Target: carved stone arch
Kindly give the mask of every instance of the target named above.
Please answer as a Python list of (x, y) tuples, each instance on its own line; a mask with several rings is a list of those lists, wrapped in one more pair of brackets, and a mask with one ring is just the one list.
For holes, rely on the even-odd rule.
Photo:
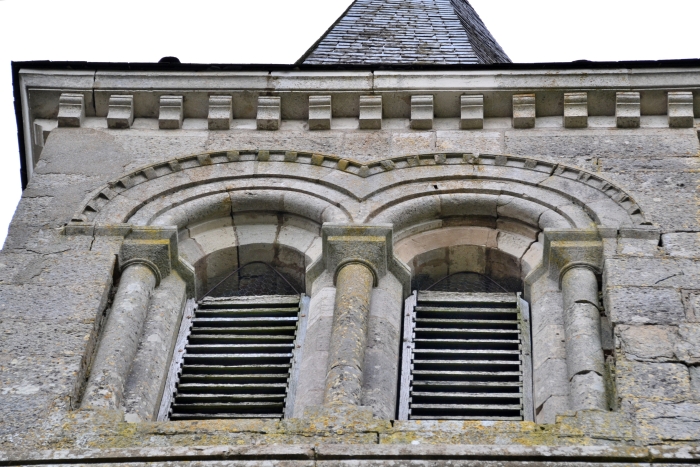
[[(525, 281), (526, 296), (532, 298), (533, 317), (545, 310), (562, 322), (563, 309), (558, 277), (573, 268), (589, 271), (589, 285), (596, 283), (592, 270), (599, 271), (602, 246), (599, 232), (648, 223), (634, 199), (602, 177), (559, 164), (505, 155), (433, 154), (403, 156), (365, 164), (333, 156), (289, 151), (256, 150), (204, 153), (143, 167), (92, 192), (67, 230), (100, 232), (97, 226), (121, 225), (121, 230), (140, 234), (127, 240), (142, 241), (145, 252), (150, 232), (168, 232), (177, 239), (177, 253), (170, 253), (194, 274), (195, 295), (201, 296), (218, 278), (235, 267), (273, 252), (269, 261), (282, 270), (291, 264), (292, 274), (305, 274), (310, 264), (318, 265), (323, 250), (322, 223), (374, 225), (392, 223), (395, 255), (417, 268), (416, 258), (439, 249), (480, 249), (484, 255), (501, 255), (491, 263), (502, 263), (505, 276)], [(387, 274), (385, 283), (372, 292), (391, 308), (407, 296), (401, 276)], [(555, 415), (569, 409), (565, 404), (549, 407), (543, 401), (541, 421), (551, 421)], [(538, 375), (552, 376), (535, 368), (536, 383), (546, 388), (547, 377), (537, 382)], [(328, 281), (324, 299), (331, 300), (333, 281)], [(567, 351), (560, 348), (548, 358), (554, 361)], [(547, 336), (535, 337), (534, 343), (552, 341)], [(549, 350), (545, 346), (534, 350), (545, 356)], [(569, 381), (561, 380), (558, 387), (567, 387)]]
[[(422, 231), (451, 226), (492, 228), (501, 236), (518, 235), (533, 240), (532, 248), (543, 250), (542, 229), (594, 229), (598, 226), (619, 227), (648, 223), (636, 202), (625, 192), (599, 176), (570, 167), (534, 159), (503, 155), (483, 155), (456, 153), (408, 155), (365, 164), (333, 156), (292, 151), (256, 150), (216, 152), (192, 155), (141, 168), (95, 191), (74, 218), (75, 223), (126, 224), (138, 226), (176, 226), (181, 234), (183, 258), (187, 257), (190, 226), (215, 225), (217, 221), (235, 223), (235, 216), (244, 213), (279, 213), (312, 222), (311, 232), (325, 222), (356, 223), (393, 223), (396, 242)], [(207, 253), (189, 256), (196, 263)], [(522, 271), (532, 270), (533, 262), (527, 262)], [(304, 252), (307, 265), (315, 259)]]
[(74, 222), (120, 223), (126, 221), (147, 205), (159, 202), (166, 203), (164, 198), (176, 192), (192, 188), (201, 192), (194, 197), (203, 197), (202, 191), (225, 191), (254, 189), (266, 189), (300, 193), (317, 198), (344, 210), (352, 222), (366, 222), (383, 210), (401, 201), (397, 191), (405, 197), (416, 197), (435, 188), (442, 193), (506, 194), (547, 204), (548, 195), (562, 197), (570, 204), (577, 206), (598, 224), (612, 227), (647, 224), (644, 214), (631, 196), (600, 176), (571, 167), (533, 159), (502, 155), (484, 155), (447, 153), (403, 156), (364, 164), (335, 156), (289, 151), (258, 150), (216, 152), (192, 155), (138, 169), (94, 191), (74, 217)]

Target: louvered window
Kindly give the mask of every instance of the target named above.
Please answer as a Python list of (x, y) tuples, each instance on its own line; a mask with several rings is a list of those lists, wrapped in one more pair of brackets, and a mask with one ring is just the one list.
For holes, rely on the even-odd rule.
[(515, 293), (480, 293), (420, 291), (414, 293), (406, 302), (404, 321), (404, 340), (399, 408), (399, 419), (524, 420), (532, 420), (531, 373), (529, 315), (527, 304)]
[(308, 300), (304, 295), (207, 298), (186, 310), (161, 407), (160, 420), (181, 420), (235, 418), (280, 418), (291, 415), (296, 383), (295, 372), (300, 357)]

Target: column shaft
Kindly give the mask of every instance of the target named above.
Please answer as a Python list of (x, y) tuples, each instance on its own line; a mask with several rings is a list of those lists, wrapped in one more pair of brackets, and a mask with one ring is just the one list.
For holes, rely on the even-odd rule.
[(349, 405), (361, 405), (363, 378), (363, 367), (367, 342), (367, 332), (369, 320), (370, 301), (374, 278), (372, 271), (365, 264), (351, 263), (342, 267), (338, 274), (336, 284), (336, 294), (324, 398), (324, 405), (344, 404)]
[(137, 263), (129, 266), (123, 271), (118, 290), (104, 328), (98, 350), (93, 363), (82, 405), (86, 407), (95, 407), (117, 409), (121, 404), (126, 379), (137, 351), (139, 340), (148, 309), (149, 300), (156, 283), (156, 277), (149, 267)]
[(602, 347), (600, 325), (600, 316), (598, 308), (598, 284), (594, 272), (586, 267), (575, 267), (565, 272), (562, 281), (564, 307), (567, 367), (570, 388), (571, 406), (573, 410), (597, 409), (606, 411), (607, 407), (604, 378), (604, 357)]

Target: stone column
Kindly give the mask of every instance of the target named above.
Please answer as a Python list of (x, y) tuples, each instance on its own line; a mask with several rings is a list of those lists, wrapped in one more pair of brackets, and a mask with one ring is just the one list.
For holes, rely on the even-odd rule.
[(160, 279), (158, 269), (146, 260), (128, 262), (123, 269), (120, 283), (105, 325), (83, 399), (82, 406), (95, 408), (116, 409), (121, 405), (126, 379), (137, 351), (140, 336), (146, 317), (151, 294)]
[(328, 366), (325, 385), (324, 405), (360, 405), (362, 400), (363, 370), (367, 340), (371, 294), (375, 279), (374, 273), (367, 265), (357, 262), (350, 262), (339, 267), (337, 275), (335, 305), (331, 336)]
[(562, 291), (563, 295), (566, 345), (566, 357), (570, 390), (571, 406), (572, 410), (581, 410), (590, 409), (607, 410), (604, 377), (604, 357), (602, 348), (598, 302), (598, 283), (594, 272), (588, 265), (574, 265), (563, 272), (562, 279)]

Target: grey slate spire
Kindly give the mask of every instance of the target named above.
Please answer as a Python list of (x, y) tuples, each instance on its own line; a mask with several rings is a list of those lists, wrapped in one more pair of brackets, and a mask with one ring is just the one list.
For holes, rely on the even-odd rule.
[(406, 65), (429, 64), (477, 64), (510, 63), (511, 61), (493, 37), (467, 0), (355, 0), (347, 10), (297, 63), (304, 64), (401, 64)]

